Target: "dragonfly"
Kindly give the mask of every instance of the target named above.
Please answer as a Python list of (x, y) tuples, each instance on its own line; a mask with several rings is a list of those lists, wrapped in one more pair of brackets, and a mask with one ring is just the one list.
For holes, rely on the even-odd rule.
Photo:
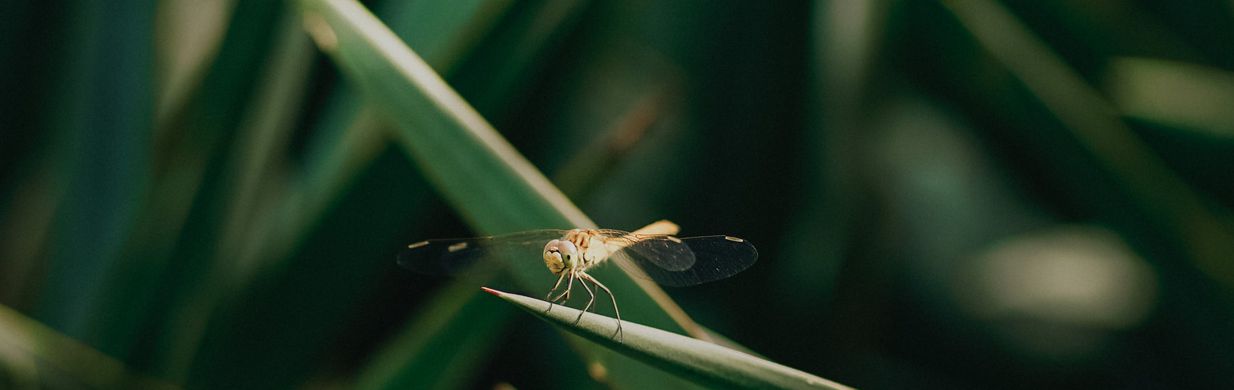
[(609, 288), (587, 272), (593, 268), (614, 261), (629, 274), (671, 287), (691, 286), (727, 278), (748, 268), (757, 260), (758, 252), (750, 242), (737, 237), (718, 235), (680, 238), (675, 236), (677, 225), (667, 221), (658, 221), (634, 232), (609, 229), (541, 229), (491, 236), (456, 239), (433, 239), (410, 244), (397, 256), (399, 266), (424, 274), (437, 275), (454, 274), (502, 259), (517, 261), (534, 257), (537, 251), (547, 269), (558, 279), (546, 295), (547, 302), (565, 305), (569, 301), (576, 282), (588, 293), (589, 299), (577, 319), (593, 308), (597, 292), (604, 291), (612, 302), (617, 322), (616, 337), (621, 335), (621, 316), (614, 296)]

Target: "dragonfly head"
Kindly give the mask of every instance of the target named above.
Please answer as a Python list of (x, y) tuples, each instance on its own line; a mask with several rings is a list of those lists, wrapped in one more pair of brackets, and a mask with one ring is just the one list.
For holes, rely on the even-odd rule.
[(576, 246), (571, 242), (567, 240), (559, 240), (555, 239), (548, 242), (545, 247), (543, 254), (546, 266), (555, 274), (559, 274), (564, 271), (574, 267), (579, 258), (579, 254)]

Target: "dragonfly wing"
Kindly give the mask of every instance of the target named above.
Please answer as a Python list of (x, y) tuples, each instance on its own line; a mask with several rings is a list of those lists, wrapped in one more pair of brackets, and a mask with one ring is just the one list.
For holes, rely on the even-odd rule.
[(400, 266), (419, 273), (431, 275), (451, 275), (474, 265), (482, 259), (489, 257), (486, 242), (490, 238), (482, 237), (467, 239), (440, 239), (424, 241), (410, 245), (398, 255), (397, 262)]
[(646, 236), (630, 235), (628, 239), (629, 243), (623, 246), (618, 253), (624, 253), (638, 263), (646, 263), (650, 266), (670, 271), (677, 272), (690, 269), (696, 261), (693, 251), (681, 239), (671, 236)]
[[(659, 243), (648, 245), (646, 240), (636, 242), (619, 251), (616, 255), (624, 258), (631, 264), (638, 267), (654, 281), (662, 285), (674, 287), (690, 286), (726, 278), (749, 268), (757, 260), (757, 251), (753, 245), (747, 241), (729, 236), (718, 235), (678, 239), (681, 246)], [(666, 247), (676, 247), (669, 253), (679, 253), (681, 247), (689, 251), (688, 263), (680, 257), (662, 257), (666, 252)], [(624, 267), (624, 262), (616, 262)]]
[(548, 229), (527, 231), (502, 235), (461, 239), (440, 239), (424, 241), (410, 245), (397, 255), (397, 264), (410, 270), (429, 275), (452, 275), (484, 265), (495, 266), (500, 265), (502, 261), (527, 261), (541, 259), (543, 247), (548, 241), (562, 236), (565, 231)]
[(720, 235), (687, 238), (683, 240), (695, 254), (696, 262), (691, 270), (697, 277), (697, 283), (703, 283), (723, 279), (744, 271), (756, 262), (758, 253), (754, 245), (743, 239), (735, 237)]

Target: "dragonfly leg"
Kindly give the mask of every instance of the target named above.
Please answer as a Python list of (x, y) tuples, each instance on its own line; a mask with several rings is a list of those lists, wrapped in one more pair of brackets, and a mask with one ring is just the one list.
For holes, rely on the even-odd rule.
[(555, 301), (551, 298), (553, 294), (560, 286), (562, 282), (566, 277), (566, 273), (562, 272), (557, 281), (553, 287), (546, 295), (545, 300), (550, 303), (549, 307), (545, 312), (551, 311), (553, 304)]
[(553, 294), (560, 286), (562, 282), (565, 278), (567, 273), (563, 272), (562, 272), (559, 278), (553, 287), (548, 293), (545, 298), (546, 300), (550, 300)]
[(586, 281), (589, 280), (595, 280), (588, 275), (588, 274), (580, 272), (580, 283), (589, 294), (590, 298), (588, 302), (585, 306), (580, 312), (575, 322), (577, 324), (581, 319), (584, 314), (592, 307), (594, 302), (596, 298), (594, 291), (588, 287)]
[(556, 298), (551, 301), (555, 302), (559, 302), (561, 304), (565, 304), (570, 298), (570, 294), (572, 290), (572, 285), (576, 277), (576, 272), (571, 271), (568, 279), (567, 286), (564, 292)]
[(615, 335), (616, 338), (620, 340), (622, 336), (621, 319), (620, 312), (617, 305), (615, 301), (615, 297), (612, 293), (611, 290), (594, 278), (589, 275), (585, 274), (584, 275), (585, 278), (595, 284), (599, 289), (603, 289), (610, 297), (613, 304), (614, 310), (617, 320), (617, 329)]

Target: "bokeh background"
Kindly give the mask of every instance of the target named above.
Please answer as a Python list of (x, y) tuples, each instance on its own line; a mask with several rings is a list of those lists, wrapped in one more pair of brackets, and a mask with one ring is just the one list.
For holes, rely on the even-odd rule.
[[(755, 267), (722, 282), (667, 291), (697, 322), (766, 357), (841, 383), (866, 388), (1050, 387), (1055, 388), (1234, 388), (1234, 35), (1234, 3), (1227, 1), (896, 1), (742, 2), (381, 0), (363, 2), (600, 226), (631, 230), (663, 217), (681, 224), (684, 235), (729, 234), (753, 241), (762, 254)], [(7, 2), (0, 20), (0, 387), (376, 387), (431, 383), (446, 387), (602, 388), (563, 338), (547, 325), (492, 299), (467, 304), (484, 314), (459, 318), (458, 309), (480, 286), (401, 270), (392, 260), (402, 245), (427, 238), (477, 235), (421, 173), (419, 163), (391, 134), (388, 113), (374, 108), (306, 34), (298, 1), (95, 1)]]

